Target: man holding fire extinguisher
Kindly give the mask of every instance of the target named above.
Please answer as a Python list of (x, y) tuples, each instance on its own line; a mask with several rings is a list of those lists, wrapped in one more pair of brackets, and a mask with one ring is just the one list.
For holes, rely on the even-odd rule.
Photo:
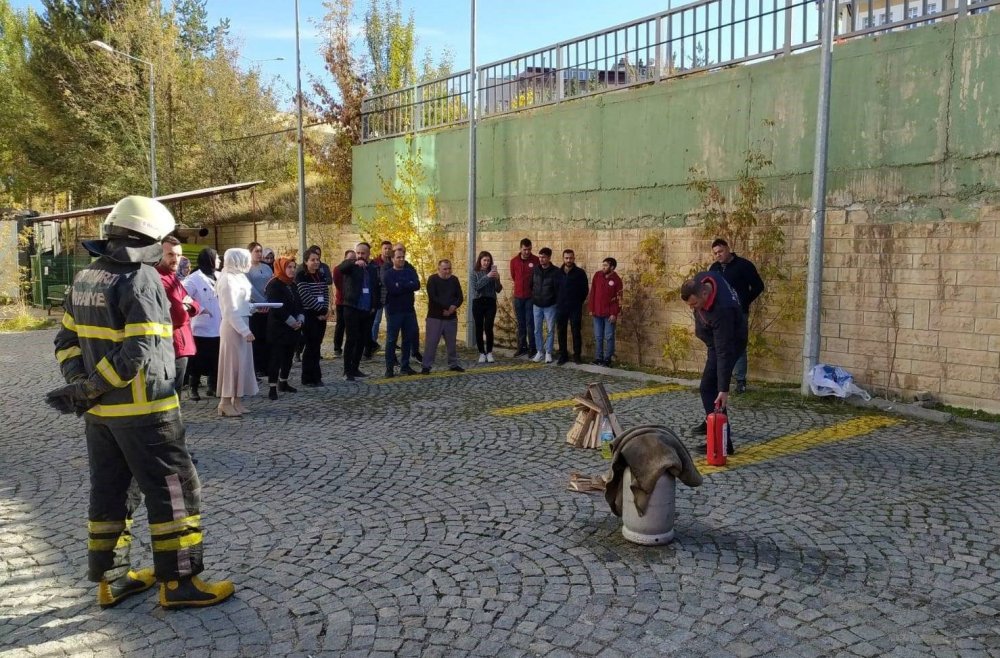
[[(737, 294), (720, 273), (712, 272), (701, 272), (681, 285), (681, 297), (693, 311), (696, 336), (707, 345), (707, 358), (699, 389), (706, 416), (716, 410), (726, 408), (733, 369), (737, 361), (746, 349), (748, 337), (747, 322)], [(704, 421), (693, 429), (693, 433), (704, 436), (708, 422)], [(734, 454), (731, 438), (727, 442), (727, 454)], [(707, 448), (703, 443), (698, 450), (704, 454)]]

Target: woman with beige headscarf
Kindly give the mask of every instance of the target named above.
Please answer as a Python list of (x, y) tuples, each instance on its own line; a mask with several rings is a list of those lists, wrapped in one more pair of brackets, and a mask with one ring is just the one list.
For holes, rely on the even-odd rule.
[(251, 285), (246, 275), (251, 265), (251, 254), (247, 249), (235, 248), (225, 251), (222, 271), (219, 276), (216, 290), (219, 298), (222, 320), (220, 331), (220, 343), (218, 377), (218, 395), (220, 399), (218, 410), (219, 416), (239, 416), (248, 411), (241, 401), (240, 397), (257, 394), (258, 387), (255, 375), (252, 347), (254, 336), (249, 326), (251, 291)]

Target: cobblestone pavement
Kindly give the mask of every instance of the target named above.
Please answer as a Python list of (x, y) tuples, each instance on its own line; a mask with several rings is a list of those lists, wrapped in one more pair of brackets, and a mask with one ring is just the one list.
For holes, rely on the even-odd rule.
[[(698, 490), (678, 486), (676, 540), (666, 547), (644, 548), (625, 542), (602, 496), (567, 491), (570, 471), (600, 472), (605, 464), (597, 452), (571, 449), (563, 442), (572, 414), (567, 408), (503, 417), (488, 414), (492, 409), (577, 395), (595, 375), (553, 366), (349, 385), (338, 377), (340, 361), (323, 360), (328, 387), (248, 404), (254, 413), (241, 419), (219, 419), (211, 401), (183, 403), (189, 438), (201, 463), (208, 576), (230, 575), (239, 587), (233, 601), (201, 611), (163, 611), (152, 592), (101, 612), (85, 573), (87, 470), (81, 420), (58, 416), (39, 403), (44, 392), (60, 383), (51, 350), (52, 331), (0, 336), (4, 424), (0, 448), (0, 655), (272, 656), (277, 655), (819, 656), (824, 655), (961, 656), (1000, 655), (1000, 591), (997, 519), (1000, 515), (998, 437), (989, 431), (905, 421), (865, 436), (711, 475)], [(738, 400), (732, 413), (738, 447), (846, 419), (791, 401), (785, 406), (742, 408)], [(695, 394), (679, 391), (619, 401), (615, 406), (624, 424), (656, 423), (685, 428), (698, 418)], [(139, 561), (150, 564), (144, 513), (136, 521)], [(638, 388), (641, 382), (605, 378), (610, 392)]]

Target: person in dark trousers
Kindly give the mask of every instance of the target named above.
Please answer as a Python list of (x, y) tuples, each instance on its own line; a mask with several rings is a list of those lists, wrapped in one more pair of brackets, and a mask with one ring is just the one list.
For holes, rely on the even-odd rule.
[(478, 363), (495, 363), (495, 358), (493, 354), (494, 340), (494, 327), (497, 310), (497, 295), (503, 288), (499, 278), (499, 274), (490, 252), (482, 251), (478, 255), (474, 269), (473, 276), (472, 307), (476, 341), (479, 354)]
[(585, 271), (575, 264), (575, 252), (571, 249), (564, 249), (563, 254), (563, 264), (560, 270), (560, 278), (557, 292), (556, 306), (557, 337), (560, 354), (557, 364), (563, 366), (569, 359), (567, 340), (567, 325), (571, 327), (573, 344), (573, 361), (579, 365), (582, 360), (582, 335), (581, 328), (583, 307), (588, 295), (589, 281)]
[(216, 291), (217, 273), (221, 266), (221, 260), (214, 249), (206, 248), (199, 253), (197, 261), (197, 269), (184, 279), (183, 284), (188, 294), (199, 304), (201, 311), (191, 320), (190, 324), (195, 344), (195, 356), (189, 361), (190, 377), (190, 400), (201, 401), (199, 390), (202, 376), (207, 377), (208, 396), (212, 397), (216, 394), (218, 378), (218, 365), (220, 342), (221, 308)]
[(298, 391), (288, 383), (294, 353), (305, 319), (295, 281), (296, 263), (293, 258), (278, 258), (275, 264), (275, 276), (270, 280), (265, 288), (265, 295), (269, 303), (280, 303), (282, 307), (270, 309), (268, 316), (269, 363), (267, 372), (269, 389), (268, 398), (276, 401), (278, 392), (294, 393)]
[(347, 381), (353, 381), (357, 378), (368, 376), (359, 369), (363, 354), (371, 339), (371, 330), (376, 310), (381, 302), (381, 283), (379, 268), (370, 261), (370, 245), (364, 241), (355, 246), (356, 259), (345, 259), (338, 267), (343, 275), (343, 287), (346, 340), (344, 351), (344, 376)]
[[(55, 356), (66, 385), (46, 394), (45, 402), (61, 413), (84, 415), (91, 487), (88, 514), (88, 578), (98, 584), (97, 599), (101, 608), (110, 608), (160, 582), (159, 603), (164, 608), (201, 607), (217, 604), (234, 594), (231, 581), (203, 582), (198, 576), (203, 570), (203, 535), (200, 505), (200, 481), (188, 451), (175, 386), (175, 358), (171, 338), (172, 326), (167, 296), (156, 270), (146, 263), (156, 262), (162, 254), (161, 240), (175, 229), (171, 212), (157, 200), (129, 195), (115, 204), (101, 226), (105, 240), (83, 242), (85, 249), (97, 260), (77, 274), (64, 302), (64, 316), (55, 340)], [(130, 558), (132, 514), (143, 496), (145, 500), (154, 567), (132, 571)]]
[[(247, 248), (251, 255), (251, 266), (246, 276), (251, 285), (251, 303), (265, 302), (265, 287), (273, 276), (272, 267), (263, 261), (263, 254), (264, 250), (261, 244), (257, 242), (250, 242)], [(249, 319), (249, 325), (254, 337), (252, 348), (254, 363), (254, 371), (257, 376), (265, 376), (268, 367), (267, 340), (267, 308), (253, 312)]]
[[(314, 252), (319, 255), (320, 260), (318, 272), (321, 280), (326, 284), (327, 288), (333, 285), (333, 277), (331, 269), (326, 263), (322, 261), (322, 248), (318, 245), (312, 245), (307, 249), (305, 254), (302, 255), (305, 260), (309, 252)], [(303, 352), (305, 345), (305, 330), (303, 330), (303, 334), (296, 348), (295, 359), (301, 361)], [(299, 266), (296, 276), (306, 269), (306, 263), (302, 262)], [(329, 289), (326, 295), (329, 298)], [(319, 356), (320, 360), (322, 360), (322, 355)]]
[[(375, 313), (371, 333), (371, 339), (364, 351), (364, 355), (366, 359), (371, 359), (374, 352), (378, 351), (381, 347), (377, 341), (380, 328), (382, 321), (384, 300), (380, 300)], [(383, 240), (380, 245), (380, 254), (371, 261), (377, 266), (380, 276), (386, 269), (391, 269), (394, 250), (391, 241)]]
[(302, 357), (301, 384), (307, 387), (319, 387), (324, 385), (319, 361), (321, 345), (326, 330), (329, 308), (329, 287), (320, 269), (320, 255), (316, 250), (306, 250), (306, 265), (297, 271), (295, 281), (305, 318), (302, 330), (304, 346)]
[(180, 240), (173, 236), (168, 236), (161, 241), (162, 252), (161, 259), (156, 267), (168, 299), (173, 330), (172, 342), (174, 347), (176, 376), (175, 391), (180, 395), (189, 359), (196, 355), (196, 348), (190, 324), (191, 318), (197, 315), (202, 309), (189, 295), (178, 277), (177, 272), (182, 252)]
[[(343, 276), (339, 268), (334, 268), (332, 274), (335, 297), (336, 322), (334, 336), (334, 352), (335, 356), (342, 356), (345, 337), (343, 294), (342, 285), (343, 287)], [(356, 255), (354, 250), (345, 250), (344, 259), (353, 259)]]
[(513, 303), (517, 324), (517, 350), (513, 356), (532, 355), (536, 352), (532, 295), (532, 284), (534, 271), (539, 265), (539, 258), (532, 254), (532, 241), (524, 237), (520, 242), (520, 250), (510, 261), (509, 269), (513, 285)]
[(425, 330), (425, 348), (423, 357), (421, 374), (429, 374), (434, 363), (438, 345), (443, 335), (446, 344), (449, 370), (456, 372), (464, 372), (458, 358), (456, 339), (457, 335), (457, 313), (464, 300), (460, 282), (452, 273), (452, 265), (449, 260), (443, 259), (438, 262), (437, 273), (430, 276), (427, 281), (428, 307)]
[(382, 280), (384, 303), (384, 311), (387, 318), (387, 328), (385, 358), (386, 368), (385, 377), (394, 377), (395, 349), (401, 332), (402, 342), (400, 374), (408, 375), (417, 374), (410, 366), (413, 345), (412, 341), (416, 333), (417, 318), (414, 306), (414, 293), (420, 289), (420, 282), (415, 269), (406, 266), (404, 250), (400, 249), (395, 251), (391, 260), (391, 268), (382, 272)]
[(615, 337), (617, 322), (620, 316), (623, 290), (623, 282), (616, 272), (617, 260), (611, 256), (602, 261), (601, 270), (595, 273), (592, 280), (588, 306), (593, 319), (595, 343), (595, 359), (592, 364), (609, 367), (615, 354)]
[[(714, 272), (701, 272), (681, 286), (681, 297), (693, 311), (696, 336), (707, 345), (707, 357), (699, 389), (703, 406), (706, 416), (717, 408), (726, 409), (732, 374), (736, 361), (746, 348), (748, 333), (746, 319), (737, 294), (721, 274)], [(693, 433), (704, 435), (708, 424), (704, 421), (692, 429)], [(734, 454), (730, 435), (729, 454)], [(704, 454), (705, 447), (703, 443), (698, 449)]]
[[(749, 327), (750, 306), (765, 290), (765, 286), (754, 264), (749, 260), (741, 257), (732, 252), (726, 240), (719, 238), (712, 242), (712, 251), (715, 261), (708, 270), (721, 273), (726, 280), (736, 292), (740, 300), (740, 305)], [(746, 392), (748, 362), (745, 348), (734, 366), (733, 376), (736, 380), (735, 394)]]
[[(412, 326), (413, 333), (410, 337), (411, 345), (411, 358), (419, 362), (422, 362), (422, 354), (419, 349), (420, 340), (419, 323)], [(402, 251), (404, 256), (404, 267), (414, 272), (419, 277), (416, 269), (410, 262), (405, 260), (406, 250), (404, 243), (398, 242), (393, 247), (393, 254), (397, 251)], [(393, 267), (393, 261), (391, 257), (388, 262), (382, 266), (381, 272), (383, 279), (386, 272)], [(394, 366), (399, 364), (398, 359), (393, 355), (392, 362)], [(385, 295), (385, 289), (383, 285), (383, 299)], [(384, 305), (384, 298), (382, 302)]]

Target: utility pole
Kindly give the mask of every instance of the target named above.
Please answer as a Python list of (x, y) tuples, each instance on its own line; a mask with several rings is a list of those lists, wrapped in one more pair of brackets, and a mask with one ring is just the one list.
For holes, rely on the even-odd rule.
[(466, 299), (467, 333), (466, 339), (467, 347), (475, 345), (475, 326), (472, 308), (473, 282), (476, 263), (477, 206), (476, 202), (477, 180), (476, 166), (477, 154), (477, 112), (478, 74), (476, 64), (476, 34), (477, 30), (476, 17), (477, 0), (471, 0), (471, 24), (469, 84), (469, 165), (468, 198), (468, 270)]
[(802, 395), (810, 395), (810, 376), (812, 369), (819, 362), (820, 342), (820, 327), (825, 221), (826, 174), (827, 166), (833, 31), (835, 0), (822, 0), (820, 79), (818, 101), (812, 194), (813, 206), (810, 234), (802, 377), (800, 391)]
[(306, 213), (304, 159), (303, 114), (303, 106), (301, 84), (301, 65), (300, 56), (299, 1), (295, 0), (294, 6), (295, 14), (296, 73), (297, 120), (298, 166), (298, 212), (299, 234), (299, 261), (304, 264), (306, 247)]

